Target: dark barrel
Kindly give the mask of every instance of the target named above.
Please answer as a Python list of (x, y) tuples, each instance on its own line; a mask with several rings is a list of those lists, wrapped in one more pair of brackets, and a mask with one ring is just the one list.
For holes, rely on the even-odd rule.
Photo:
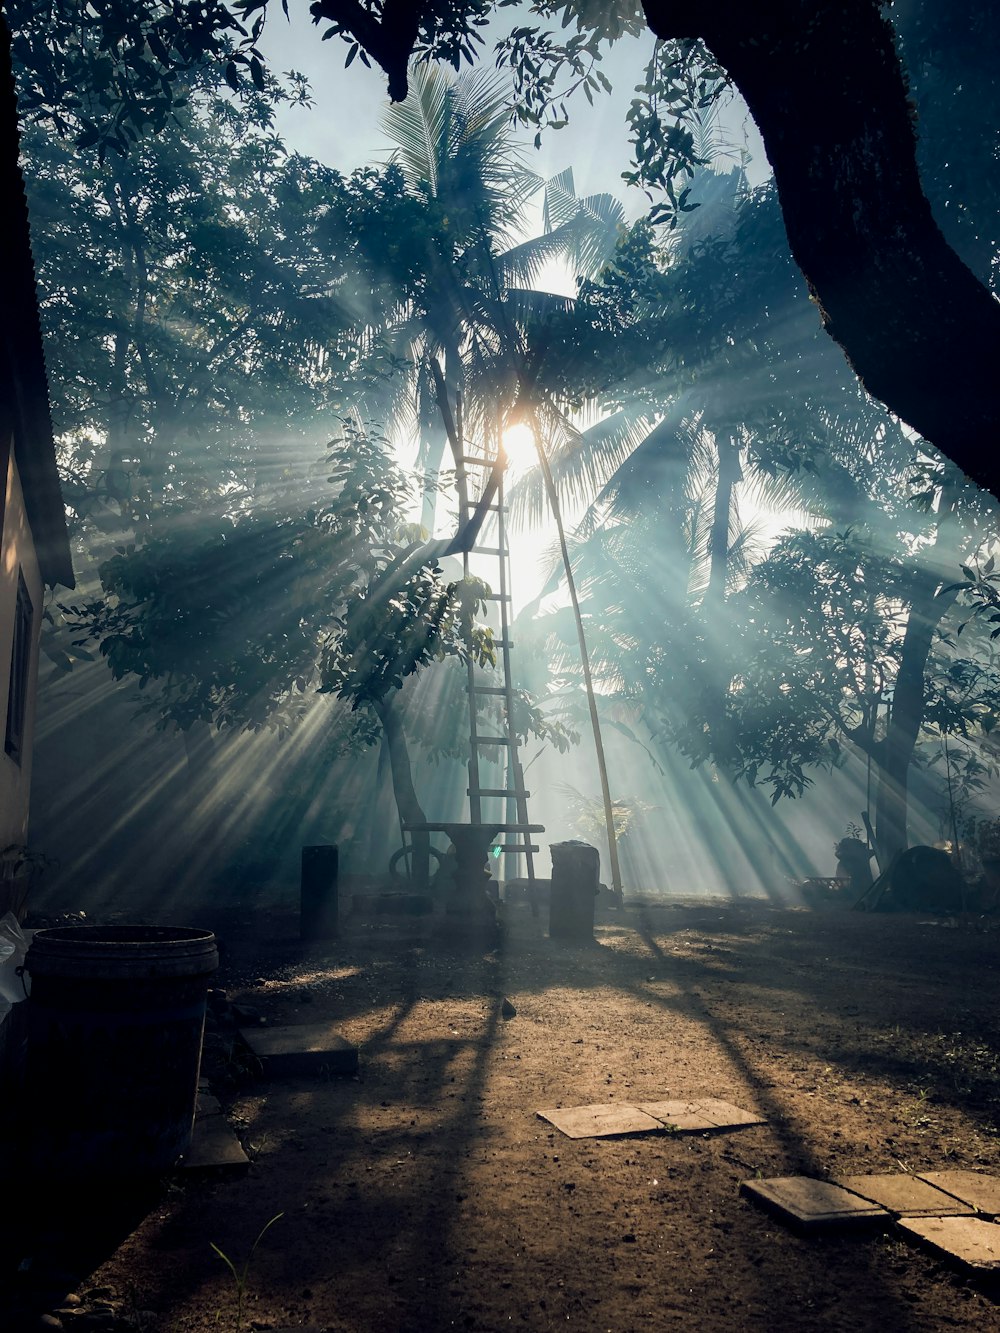
[(552, 871), (550, 894), (549, 938), (581, 943), (594, 941), (595, 906), (599, 888), (600, 859), (598, 849), (577, 839), (551, 845)]
[(339, 931), (338, 849), (334, 845), (303, 846), (301, 853), (300, 936), (302, 940), (308, 942), (336, 939)]
[(190, 927), (124, 926), (66, 926), (36, 931), (24, 963), (31, 980), (25, 1084), (25, 1122), (32, 1170), (43, 1175), (137, 1177), (154, 1175), (171, 1169), (190, 1146), (203, 1038), (208, 980), (219, 964), (214, 933)]

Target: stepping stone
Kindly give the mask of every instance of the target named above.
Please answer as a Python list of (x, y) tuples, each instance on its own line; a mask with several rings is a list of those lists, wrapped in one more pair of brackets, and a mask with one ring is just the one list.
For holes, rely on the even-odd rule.
[(914, 1175), (892, 1174), (839, 1176), (834, 1178), (834, 1183), (880, 1205), (895, 1214), (911, 1217), (971, 1214), (975, 1209)]
[(1000, 1215), (1000, 1178), (969, 1170), (953, 1169), (935, 1172), (920, 1172), (920, 1178), (970, 1206), (978, 1212), (994, 1217)]
[(703, 1098), (688, 1101), (670, 1100), (639, 1104), (639, 1109), (659, 1121), (669, 1130), (680, 1132), (691, 1132), (730, 1129), (766, 1123), (764, 1119), (755, 1113), (747, 1111), (719, 1099)]
[(661, 1122), (634, 1106), (598, 1104), (566, 1108), (554, 1108), (537, 1111), (537, 1115), (551, 1123), (568, 1137), (576, 1139), (658, 1133), (662, 1133), (663, 1127)]
[(238, 1139), (223, 1115), (213, 1113), (195, 1118), (191, 1145), (180, 1164), (181, 1170), (225, 1170), (233, 1174), (245, 1172), (249, 1166), (249, 1160)]
[(358, 1069), (358, 1050), (337, 1032), (331, 1023), (322, 1022), (284, 1027), (241, 1029), (241, 1037), (250, 1050), (261, 1062), (265, 1075), (269, 1077), (327, 1074), (334, 1075), (354, 1075)]
[(887, 1221), (891, 1215), (877, 1203), (864, 1199), (836, 1184), (800, 1176), (741, 1182), (740, 1191), (803, 1228), (838, 1227)]
[(974, 1217), (951, 1217), (900, 1219), (898, 1225), (907, 1234), (929, 1245), (942, 1255), (959, 1263), (964, 1267), (980, 1271), (1000, 1271), (1000, 1225)]
[(214, 1115), (222, 1114), (221, 1102), (214, 1095), (199, 1090), (196, 1097), (195, 1110), (196, 1119)]

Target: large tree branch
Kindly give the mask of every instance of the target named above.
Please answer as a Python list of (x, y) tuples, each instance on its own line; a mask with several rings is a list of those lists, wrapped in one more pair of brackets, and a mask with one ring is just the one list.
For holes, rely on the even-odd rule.
[(650, 26), (660, 37), (702, 37), (739, 88), (758, 124), (774, 174), (792, 253), (807, 280), (828, 333), (839, 343), (865, 388), (981, 484), (1000, 496), (997, 444), (1000, 437), (1000, 404), (994, 386), (1000, 359), (1000, 305), (950, 249), (934, 221), (918, 177), (910, 105), (891, 30), (877, 0), (712, 0), (708, 3), (643, 0)]
[(409, 59), (417, 40), (421, 21), (429, 6), (421, 0), (385, 0), (381, 22), (357, 0), (318, 0), (309, 7), (314, 21), (329, 20), (351, 34), (365, 52), (375, 60), (387, 75), (389, 96), (394, 101), (405, 100), (408, 90), (407, 68)]

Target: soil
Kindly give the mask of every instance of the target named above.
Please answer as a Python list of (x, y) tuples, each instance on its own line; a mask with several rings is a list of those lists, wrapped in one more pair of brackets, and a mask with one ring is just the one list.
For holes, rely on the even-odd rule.
[[(776, 906), (764, 900), (655, 899), (622, 912), (600, 909), (592, 947), (555, 944), (525, 906), (510, 907), (501, 948), (461, 950), (436, 938), (434, 919), (348, 921), (339, 942), (302, 948), (289, 915), (228, 926), (219, 985), (277, 1025), (332, 1018), (361, 1051), (359, 1078), (310, 1077), (264, 1082), (236, 1063), (213, 1086), (253, 1162), (244, 1177), (176, 1176), (107, 1246), (71, 1275), (80, 1304), (44, 1327), (103, 1327), (94, 1311), (144, 1333), (297, 1328), (362, 1333), (578, 1329), (586, 1333), (740, 1330), (1000, 1330), (997, 1290), (914, 1248), (895, 1230), (800, 1234), (740, 1195), (741, 1180), (801, 1173), (818, 1176), (963, 1167), (1000, 1173), (1000, 1020), (997, 1009), (1000, 933), (980, 923)], [(539, 1107), (715, 1096), (764, 1114), (767, 1124), (725, 1133), (571, 1141), (536, 1116)], [(241, 1270), (262, 1227), (276, 1217), (247, 1263), (244, 1308), (238, 1311), (237, 1285), (215, 1245)], [(45, 1236), (36, 1232), (26, 1273), (44, 1270)]]

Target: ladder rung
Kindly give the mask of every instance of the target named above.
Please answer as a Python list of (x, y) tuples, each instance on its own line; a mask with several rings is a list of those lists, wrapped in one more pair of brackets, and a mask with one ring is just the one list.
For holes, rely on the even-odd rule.
[(511, 595), (506, 593), (494, 593), (490, 593), (482, 594), (481, 600), (486, 601), (511, 601)]
[(468, 788), (466, 794), (472, 797), (519, 797), (528, 798), (532, 795), (530, 791), (518, 791), (510, 789), (478, 789)]
[(480, 555), (498, 557), (506, 553), (500, 547), (493, 547), (487, 548), (485, 547), (473, 546), (470, 553)]
[(471, 465), (492, 468), (495, 466), (496, 460), (485, 457), (472, 455), (463, 455), (460, 459), (460, 463)]
[(492, 641), (492, 646), (497, 647), (511, 649), (514, 645), (514, 641), (503, 639), (494, 638)]
[(475, 743), (480, 744), (491, 744), (506, 745), (511, 746), (514, 742), (508, 737), (498, 737), (477, 735), (474, 739)]
[(524, 853), (529, 852), (534, 853), (540, 851), (540, 846), (533, 844), (524, 844), (517, 843), (513, 844), (504, 844), (494, 845), (494, 849), (504, 853), (510, 853), (519, 852)]
[(492, 686), (482, 686), (476, 685), (472, 687), (475, 693), (491, 695), (505, 695), (507, 692), (506, 687)]

